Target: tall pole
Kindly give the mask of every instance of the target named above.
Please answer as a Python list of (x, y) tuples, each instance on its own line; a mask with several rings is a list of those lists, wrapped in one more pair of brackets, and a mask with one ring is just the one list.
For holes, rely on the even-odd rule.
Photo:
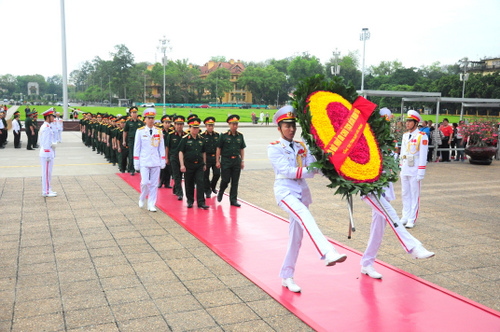
[(338, 64), (338, 59), (340, 54), (341, 53), (337, 51), (337, 48), (335, 52), (333, 52), (334, 60), (334, 65), (330, 67), (332, 75), (335, 76), (339, 75), (340, 71), (340, 67)]
[(360, 36), (360, 40), (363, 41), (363, 48), (362, 67), (362, 75), (361, 90), (363, 93), (364, 89), (364, 84), (365, 64), (365, 53), (366, 39), (367, 41), (370, 37), (370, 33), (368, 29), (369, 28), (363, 28), (361, 33)]
[(63, 119), (69, 119), (68, 112), (68, 100), (67, 77), (67, 67), (66, 44), (65, 21), (65, 4), (64, 0), (61, 0), (60, 5), (61, 3), (61, 25), (62, 61), (63, 68), (62, 69), (63, 91)]
[(468, 79), (469, 73), (468, 75), (467, 70), (468, 64), (469, 62), (467, 57), (466, 57), (459, 61), (463, 63), (463, 74), (460, 75), (460, 80), (463, 81), (462, 98), (461, 109), (460, 116), (460, 120), (463, 120), (464, 103), (463, 101), (465, 94), (465, 88), (466, 82)]
[(160, 44), (159, 48), (163, 56), (162, 60), (163, 64), (163, 115), (166, 115), (166, 64), (166, 53), (169, 41), (163, 35), (163, 39), (160, 39)]

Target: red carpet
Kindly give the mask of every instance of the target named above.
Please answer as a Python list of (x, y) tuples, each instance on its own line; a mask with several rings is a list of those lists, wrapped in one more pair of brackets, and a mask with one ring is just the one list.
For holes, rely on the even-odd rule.
[[(500, 313), (382, 262), (377, 265), (377, 270), (384, 275), (383, 280), (376, 280), (360, 274), (360, 253), (332, 241), (337, 248), (348, 256), (347, 262), (331, 267), (325, 267), (318, 257), (309, 238), (304, 238), (295, 279), (302, 288), (302, 293), (292, 293), (282, 286), (278, 275), (288, 241), (288, 222), (282, 218), (241, 200), (242, 208), (230, 206), (227, 194), (219, 204), (215, 197), (206, 200), (211, 209), (207, 211), (196, 208), (188, 209), (185, 201), (179, 202), (170, 189), (159, 189), (157, 206), (230, 264), (314, 329), (320, 331), (479, 331), (500, 331)], [(126, 174), (117, 174), (138, 191), (140, 176), (130, 176)]]

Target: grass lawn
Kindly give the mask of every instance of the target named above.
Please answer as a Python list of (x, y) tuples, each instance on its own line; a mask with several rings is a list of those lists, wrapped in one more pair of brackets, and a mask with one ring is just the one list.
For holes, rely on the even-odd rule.
[[(229, 109), (207, 108), (166, 108), (166, 114), (171, 115), (175, 114), (187, 117), (191, 113), (197, 114), (199, 118), (203, 121), (206, 117), (211, 116), (215, 117), (217, 122), (225, 122), (228, 116), (232, 114), (239, 114), (241, 122), (251, 122), (251, 115), (254, 111), (258, 119), (262, 110), (265, 115), (268, 111), (271, 119), (276, 111), (275, 109), (268, 110), (262, 109)], [(104, 107), (82, 106), (77, 108), (83, 112), (90, 112), (94, 114), (99, 113), (104, 113), (116, 115), (118, 114), (125, 115), (127, 107)], [(439, 121), (441, 121), (447, 117), (450, 123), (458, 122), (461, 116), (455, 115), (439, 114)], [(42, 112), (43, 112), (52, 106), (35, 106), (36, 110), (39, 112), (38, 119), (43, 119)], [(435, 114), (431, 115), (422, 115), (423, 120), (431, 120), (435, 122), (436, 118)], [(156, 107), (157, 115), (157, 119), (160, 119), (163, 114), (163, 107)], [(19, 110), (21, 114), (21, 120), (24, 121), (25, 117), (24, 110), (25, 106), (20, 106)], [(465, 115), (465, 119), (473, 119), (478, 117), (472, 115)], [(63, 112), (62, 107), (55, 106), (57, 112)], [(146, 109), (144, 108), (139, 108), (139, 115)], [(493, 119), (498, 117), (489, 117)], [(34, 109), (32, 105), (30, 109)], [(68, 111), (72, 110), (70, 107)]]
[[(227, 109), (205, 108), (166, 108), (166, 114), (171, 115), (175, 114), (187, 117), (191, 113), (196, 114), (203, 121), (206, 117), (211, 116), (215, 117), (217, 122), (225, 122), (228, 116), (232, 114), (239, 114), (241, 122), (251, 122), (251, 115), (254, 111), (258, 119), (262, 110), (264, 113), (269, 112), (271, 119), (276, 110), (254, 109), (256, 110), (248, 109)], [(118, 114), (125, 115), (128, 108), (120, 107), (101, 107), (83, 106), (81, 107), (76, 107), (83, 112), (90, 112), (94, 114), (99, 113), (104, 113), (116, 115)], [(38, 118), (43, 120), (42, 112), (43, 112), (52, 106), (37, 106), (35, 107), (38, 112)], [(156, 107), (157, 119), (160, 119), (163, 114), (163, 107)], [(19, 110), (21, 114), (21, 120), (25, 120), (24, 106), (20, 106)], [(55, 106), (56, 111), (61, 113), (63, 112), (63, 108)], [(139, 115), (141, 115), (146, 108), (139, 108)], [(69, 112), (73, 109), (69, 108)]]

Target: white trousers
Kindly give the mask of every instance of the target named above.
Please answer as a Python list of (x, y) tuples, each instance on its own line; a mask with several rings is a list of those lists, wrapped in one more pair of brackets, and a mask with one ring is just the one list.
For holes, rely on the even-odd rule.
[(401, 221), (405, 223), (407, 222), (414, 223), (416, 222), (418, 216), (420, 201), (420, 187), (421, 183), (417, 180), (416, 176), (401, 176), (402, 195), (402, 199), (403, 207)]
[(46, 157), (40, 157), (40, 160), (42, 168), (42, 194), (46, 195), (50, 193), (52, 191), (51, 184), (52, 170), (54, 162), (54, 158)]
[(140, 167), (141, 181), (140, 185), (141, 187), (141, 193), (139, 199), (143, 201), (147, 198), (148, 200), (148, 208), (155, 206), (157, 199), (157, 194), (159, 181), (160, 171), (160, 166), (156, 167)]
[(57, 130), (57, 142), (61, 143), (62, 141), (62, 130)]
[(280, 274), (280, 278), (289, 278), (294, 276), (294, 272), (300, 249), (304, 230), (306, 232), (312, 241), (320, 257), (323, 258), (327, 252), (334, 250), (333, 246), (325, 237), (317, 225), (307, 206), (302, 203), (299, 199), (291, 195), (289, 195), (282, 199), (278, 205), (289, 214), (289, 240), (287, 250)]
[[(415, 247), (422, 244), (417, 239), (410, 234), (400, 221), (395, 210), (390, 203), (383, 196), (378, 199), (374, 194), (370, 194), (362, 197), (363, 201), (372, 207), (372, 220), (369, 239), (367, 247), (361, 259), (361, 265), (365, 267), (373, 264), (376, 258), (379, 249), (382, 242), (382, 238), (386, 227), (386, 222), (390, 225), (404, 249), (408, 253)], [(398, 226), (397, 227), (393, 226), (395, 222)]]

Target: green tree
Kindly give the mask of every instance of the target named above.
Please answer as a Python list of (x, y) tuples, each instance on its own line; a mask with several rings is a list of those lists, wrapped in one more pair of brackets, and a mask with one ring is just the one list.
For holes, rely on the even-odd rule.
[(324, 74), (324, 68), (320, 61), (317, 57), (309, 55), (308, 53), (303, 53), (302, 55), (294, 58), (290, 63), (286, 71), (289, 73), (289, 80), (292, 86), (297, 86), (298, 82), (306, 78), (311, 77), (317, 74)]
[(400, 61), (394, 60), (396, 61), (381, 61), (379, 65), (377, 66), (371, 66), (369, 67), (368, 72), (372, 75), (376, 77), (379, 76), (388, 76), (393, 75), (395, 71), (399, 69), (403, 69), (402, 63)]
[(112, 86), (116, 88), (116, 91), (119, 98), (127, 98), (127, 83), (130, 78), (131, 74), (131, 70), (134, 64), (134, 56), (128, 49), (125, 45), (121, 44), (115, 46), (115, 52), (111, 52), (112, 59), (111, 68), (113, 76), (112, 79)]
[(239, 76), (238, 84), (242, 86), (246, 86), (247, 89), (252, 92), (253, 100), (254, 103), (262, 103), (273, 104), (275, 101), (281, 88), (286, 82), (286, 77), (284, 73), (280, 72), (273, 66), (269, 66), (265, 67), (247, 67), (240, 77)]
[(230, 81), (230, 71), (225, 68), (219, 68), (208, 75), (204, 82), (206, 89), (210, 91), (211, 98), (217, 99), (219, 103), (220, 102), (225, 93), (230, 91), (233, 89), (233, 85)]
[(10, 74), (0, 75), (0, 91), (3, 91), (2, 96), (3, 94), (3, 98), (13, 98), (13, 95), (16, 91), (18, 85), (17, 82), (17, 78), (14, 76)]

